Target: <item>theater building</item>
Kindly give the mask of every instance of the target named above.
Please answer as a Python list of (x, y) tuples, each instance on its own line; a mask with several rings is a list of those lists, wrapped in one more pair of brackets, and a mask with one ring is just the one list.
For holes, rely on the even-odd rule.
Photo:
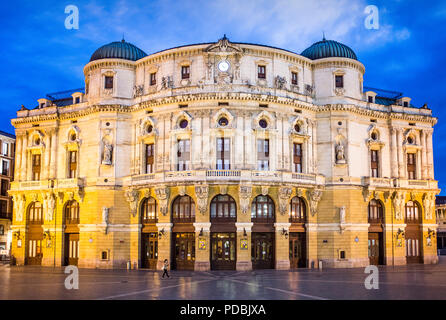
[(317, 268), (320, 261), (324, 267), (360, 267), (372, 264), (397, 265), (437, 262), (435, 195), (440, 192), (434, 178), (432, 136), (436, 120), (427, 106), (416, 107), (400, 93), (363, 87), (364, 66), (350, 47), (324, 38), (299, 54), (265, 45), (234, 43), (224, 37), (217, 42), (182, 46), (147, 55), (144, 51), (125, 41), (112, 42), (96, 50), (84, 68), (85, 88), (51, 94), (39, 100), (36, 108), (21, 107), (13, 121), (17, 138), (16, 172), (11, 192), (14, 202), (12, 252), (19, 265), (76, 265), (87, 268), (124, 268), (130, 263), (133, 268), (159, 269), (164, 259), (169, 259), (172, 268), (180, 270)]

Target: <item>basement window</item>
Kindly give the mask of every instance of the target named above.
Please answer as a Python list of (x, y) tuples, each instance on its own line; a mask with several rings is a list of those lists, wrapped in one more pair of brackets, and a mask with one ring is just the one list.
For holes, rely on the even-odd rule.
[(101, 254), (101, 260), (109, 260), (109, 253), (106, 249), (105, 251), (102, 251)]
[(264, 108), (268, 108), (268, 104), (259, 104), (259, 107)]

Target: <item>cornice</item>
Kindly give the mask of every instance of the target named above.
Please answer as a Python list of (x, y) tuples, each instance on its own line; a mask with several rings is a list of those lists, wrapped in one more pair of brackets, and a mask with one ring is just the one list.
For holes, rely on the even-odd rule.
[(83, 69), (84, 75), (87, 75), (89, 71), (90, 71), (101, 68), (109, 68), (117, 66), (131, 68), (129, 69), (134, 69), (136, 68), (136, 64), (134, 61), (122, 59), (99, 59), (101, 60), (97, 60), (89, 62)]
[(17, 118), (10, 120), (13, 125), (25, 123), (38, 122), (63, 119), (77, 118), (96, 113), (103, 112), (129, 113), (161, 106), (169, 104), (176, 104), (207, 101), (218, 101), (223, 99), (233, 101), (256, 101), (264, 103), (273, 103), (302, 109), (317, 113), (330, 112), (347, 112), (373, 118), (378, 118), (386, 120), (400, 120), (429, 123), (432, 126), (436, 124), (437, 118), (425, 115), (417, 115), (393, 112), (389, 112), (366, 109), (355, 105), (345, 104), (329, 104), (320, 106), (289, 98), (275, 96), (263, 94), (244, 93), (232, 92), (215, 92), (211, 93), (204, 93), (190, 94), (178, 96), (172, 96), (148, 100), (131, 106), (115, 104), (111, 105), (95, 105), (79, 110), (63, 113), (63, 107), (57, 108), (57, 112), (50, 114), (36, 115), (29, 117)]

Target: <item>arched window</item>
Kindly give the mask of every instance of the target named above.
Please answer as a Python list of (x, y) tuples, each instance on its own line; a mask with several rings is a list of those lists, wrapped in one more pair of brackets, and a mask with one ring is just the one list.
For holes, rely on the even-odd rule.
[(78, 224), (79, 222), (79, 205), (77, 201), (75, 200), (70, 200), (72, 201), (68, 201), (66, 205), (64, 210), (65, 218), (65, 223), (68, 224)]
[(419, 223), (419, 208), (418, 203), (412, 201), (408, 201), (406, 204), (405, 209), (405, 222), (410, 224), (411, 223)]
[(28, 215), (28, 219), (30, 224), (43, 224), (42, 207), (41, 203), (36, 201), (36, 202), (31, 203), (30, 207), (29, 205)]
[(306, 221), (306, 208), (304, 200), (302, 198), (295, 196), (297, 197), (293, 197), (290, 204), (289, 221), (293, 223), (305, 223)]
[(273, 223), (275, 219), (275, 208), (273, 200), (268, 196), (259, 195), (253, 200), (251, 210), (251, 218), (253, 222), (268, 223)]
[(210, 215), (211, 213), (211, 219), (215, 221), (221, 220), (228, 221), (236, 221), (236, 205), (235, 201), (231, 196), (227, 195), (217, 195), (212, 199), (210, 208), (211, 210)]
[(181, 223), (182, 222), (189, 223), (195, 221), (195, 204), (193, 200), (190, 196), (184, 195), (186, 196), (178, 196), (174, 201), (172, 207), (172, 216), (173, 222)]
[(384, 214), (383, 213), (383, 207), (380, 201), (378, 201), (374, 199), (373, 199), (369, 202), (368, 209), (368, 222), (371, 223), (382, 223), (383, 221)]
[(141, 214), (142, 224), (156, 223), (157, 221), (157, 211), (156, 200), (152, 197), (147, 197), (149, 198), (144, 198), (141, 204)]

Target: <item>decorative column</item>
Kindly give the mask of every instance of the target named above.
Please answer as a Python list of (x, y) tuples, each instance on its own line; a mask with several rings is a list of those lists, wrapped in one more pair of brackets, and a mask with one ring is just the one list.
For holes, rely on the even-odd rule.
[(197, 222), (193, 224), (195, 228), (196, 249), (195, 256), (195, 262), (194, 271), (206, 271), (210, 270), (210, 230), (211, 222)]
[(421, 179), (423, 180), (427, 179), (427, 170), (428, 166), (427, 162), (426, 143), (426, 133), (424, 130), (420, 131), (421, 150)]
[(19, 181), (21, 180), (21, 175), (22, 171), (20, 170), (21, 168), (22, 154), (22, 144), (24, 136), (21, 132), (20, 134), (17, 134), (16, 141), (16, 150), (15, 154), (16, 160), (14, 168), (16, 168), (16, 170), (14, 170), (14, 176), (15, 174), (14, 180)]
[(398, 152), (397, 137), (397, 129), (392, 127), (390, 131), (391, 133), (391, 177), (394, 178), (398, 177), (398, 155), (397, 150)]
[(55, 142), (51, 140), (51, 136), (54, 129), (50, 129), (45, 137), (45, 148), (42, 155), (44, 163), (43, 162), (42, 175), (42, 180), (49, 179), (50, 177), (50, 162), (51, 152), (50, 145)]
[(26, 180), (28, 179), (27, 170), (27, 163), (28, 161), (27, 154), (28, 136), (26, 132), (25, 131), (23, 138), (23, 146), (21, 150), (21, 165), (20, 169), (21, 173), (20, 172), (21, 178), (22, 180)]
[(403, 135), (402, 134), (402, 129), (397, 129), (397, 136), (398, 156), (398, 174), (399, 178), (405, 178), (404, 163), (404, 153), (402, 145)]
[(428, 173), (428, 179), (434, 179), (433, 159), (433, 153), (432, 136), (433, 132), (431, 131), (430, 131), (426, 133), (426, 139), (427, 153)]
[[(55, 179), (56, 177), (56, 165), (57, 165), (56, 161), (57, 157), (57, 132), (55, 128), (52, 132), (51, 130), (51, 147), (50, 165), (50, 169), (49, 178), (51, 179)], [(49, 146), (46, 147), (49, 148)]]
[(306, 132), (309, 137), (306, 141), (307, 148), (306, 155), (304, 159), (306, 159), (306, 169), (307, 167), (306, 173), (314, 173), (313, 143), (313, 128), (314, 122), (311, 120), (307, 119), (308, 128)]

